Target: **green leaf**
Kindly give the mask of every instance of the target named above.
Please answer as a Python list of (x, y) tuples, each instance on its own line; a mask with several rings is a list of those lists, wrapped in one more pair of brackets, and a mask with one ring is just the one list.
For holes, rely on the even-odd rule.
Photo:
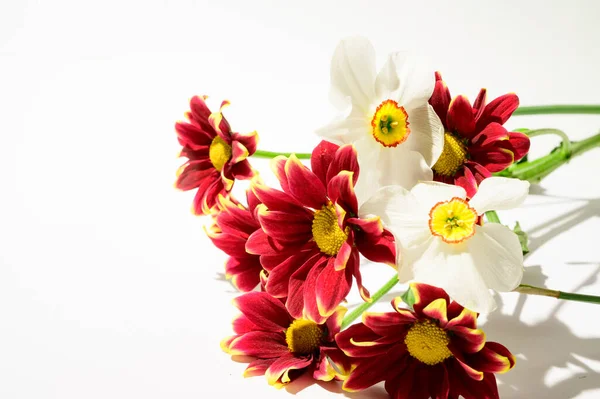
[(529, 241), (527, 233), (522, 230), (519, 223), (517, 221), (513, 230), (514, 233), (517, 234), (523, 252), (523, 256), (529, 253), (528, 242)]
[(413, 292), (411, 288), (409, 288), (401, 297), (402, 301), (405, 303), (412, 309), (415, 302), (415, 297)]

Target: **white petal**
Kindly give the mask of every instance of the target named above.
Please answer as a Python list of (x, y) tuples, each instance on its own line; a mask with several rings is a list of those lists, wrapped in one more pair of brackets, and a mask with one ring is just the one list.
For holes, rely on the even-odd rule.
[(364, 217), (368, 215), (376, 215), (380, 217), (384, 224), (394, 235), (396, 240), (396, 244), (404, 247), (416, 245), (428, 239), (431, 235), (428, 225), (428, 214), (422, 209), (416, 199), (410, 192), (399, 186), (388, 186), (380, 189), (359, 209), (359, 216)]
[(479, 185), (478, 191), (469, 202), (470, 206), (474, 208), (479, 215), (491, 210), (502, 210), (511, 209), (520, 206), (526, 198), (530, 186), (529, 182), (511, 178), (499, 177), (491, 177), (482, 181)]
[(433, 179), (433, 173), (421, 154), (415, 151), (408, 151), (400, 146), (393, 148), (383, 148), (377, 163), (377, 169), (381, 172), (380, 182), (380, 186), (399, 185), (407, 189), (412, 189), (419, 181), (428, 181)]
[(375, 51), (372, 45), (366, 38), (358, 37), (343, 39), (337, 46), (333, 56), (331, 67), (331, 76), (332, 88), (337, 91), (341, 97), (350, 97), (352, 103), (364, 111), (368, 111), (375, 95), (374, 88), (376, 71), (375, 60)]
[(404, 146), (410, 149), (421, 153), (430, 167), (434, 165), (442, 153), (444, 144), (444, 127), (440, 119), (430, 104), (426, 104), (413, 109), (407, 110), (409, 126), (411, 132)]
[(505, 226), (495, 223), (490, 223), (483, 226), (477, 226), (475, 235), (466, 242), (468, 246), (474, 261), (487, 286), (495, 291), (504, 292), (512, 291), (520, 284), (523, 274), (523, 260), (522, 249), (518, 239), (517, 235)]
[(452, 198), (457, 197), (462, 199), (466, 199), (466, 192), (462, 187), (438, 182), (426, 181), (427, 182), (422, 182), (414, 186), (411, 191), (428, 213), (437, 203), (451, 200)]
[[(496, 304), (471, 255), (466, 249), (466, 245), (445, 244), (438, 236), (419, 246), (403, 250), (402, 261), (399, 271), (399, 280), (403, 282), (407, 281), (402, 277), (411, 277), (416, 281), (435, 286), (444, 289), (450, 297), (463, 306), (477, 312), (488, 313), (496, 309)], [(404, 271), (406, 267), (410, 271)]]
[(355, 194), (357, 198), (359, 206), (369, 199), (378, 189), (382, 187), (379, 182), (380, 178), (380, 172), (377, 168), (377, 165), (381, 150), (381, 147), (370, 135), (359, 140), (354, 143), (357, 153), (357, 158), (359, 163), (360, 171), (358, 180), (355, 186)]
[(397, 100), (399, 104), (407, 109), (415, 108), (427, 104), (433, 92), (435, 85), (435, 71), (426, 64), (425, 59), (403, 53), (395, 53), (394, 58), (400, 83)]
[(400, 82), (398, 76), (396, 62), (395, 63), (396, 54), (390, 54), (383, 68), (377, 75), (375, 85), (376, 95), (378, 99), (384, 100), (398, 97), (398, 95), (393, 93), (398, 90)]
[(322, 127), (316, 131), (316, 134), (338, 144), (350, 144), (364, 137), (369, 134), (371, 128), (369, 123), (365, 118), (353, 116), (344, 119), (338, 118), (334, 119), (330, 124)]

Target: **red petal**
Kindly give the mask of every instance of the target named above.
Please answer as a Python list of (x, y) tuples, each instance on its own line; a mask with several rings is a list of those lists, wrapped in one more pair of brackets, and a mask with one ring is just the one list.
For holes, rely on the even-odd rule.
[(325, 324), (327, 328), (327, 334), (328, 332), (327, 340), (330, 342), (334, 342), (336, 334), (340, 332), (343, 319), (347, 311), (348, 310), (340, 305), (335, 311), (327, 320)]
[(476, 193), (478, 189), (478, 183), (476, 179), (471, 171), (468, 167), (463, 167), (454, 177), (455, 181), (455, 185), (462, 187), (465, 189), (468, 198), (472, 198)]
[(479, 163), (489, 171), (492, 172), (498, 172), (504, 170), (514, 162), (514, 155), (512, 151), (502, 148), (497, 147), (495, 148), (483, 148), (476, 151), (472, 151), (473, 161)]
[(528, 136), (522, 133), (516, 132), (509, 132), (509, 141), (510, 145), (509, 149), (514, 153), (514, 158), (515, 162), (521, 160), (524, 156), (528, 154), (530, 147), (530, 140)]
[(237, 289), (243, 292), (248, 292), (253, 290), (260, 282), (260, 274), (263, 269), (261, 265), (258, 257), (252, 257), (248, 256), (243, 258), (238, 258), (230, 257), (227, 262), (225, 267), (226, 275), (231, 276), (232, 282)]
[(312, 153), (310, 161), (311, 161), (311, 168), (313, 172), (326, 187), (327, 184), (327, 172), (332, 161), (333, 161), (335, 154), (339, 147), (338, 145), (331, 143), (327, 141), (323, 140), (315, 147)]
[(457, 133), (466, 138), (472, 138), (475, 132), (475, 121), (472, 107), (466, 96), (459, 95), (452, 100), (449, 107), (447, 117), (448, 127), (449, 131)]
[(280, 255), (285, 250), (290, 247), (286, 245), (283, 245), (277, 241), (268, 236), (263, 230), (258, 230), (251, 234), (246, 243), (246, 251), (250, 254), (272, 256)]
[(374, 241), (370, 241), (372, 237), (367, 236), (364, 232), (355, 232), (355, 244), (362, 255), (370, 261), (378, 263), (384, 263), (393, 267), (395, 267), (396, 261), (396, 247), (393, 235), (389, 231), (384, 230), (381, 236)]
[(291, 196), (281, 191), (253, 182), (251, 188), (256, 197), (270, 210), (275, 211), (281, 211), (303, 215), (312, 220), (313, 216), (312, 212), (305, 208)]
[[(288, 292), (288, 297), (286, 301), (286, 307), (291, 316), (298, 319), (303, 317), (304, 305), (304, 296), (305, 282), (309, 273), (313, 268), (326, 261), (327, 259), (317, 248), (310, 259), (309, 259), (293, 273), (289, 281)], [(316, 303), (314, 307), (316, 310)]]
[(265, 374), (270, 385), (283, 384), (289, 383), (293, 378), (288, 374), (292, 370), (300, 370), (309, 366), (314, 360), (310, 357), (297, 357), (289, 352), (286, 355), (282, 356), (273, 363), (267, 370)]
[(467, 353), (472, 353), (479, 352), (484, 347), (486, 338), (485, 333), (479, 329), (474, 329), (462, 326), (453, 326), (452, 328), (448, 328), (448, 330), (453, 332), (454, 336), (452, 340), (453, 344), (462, 352)]
[(348, 144), (339, 148), (335, 155), (335, 156), (327, 171), (326, 180), (328, 182), (342, 171), (348, 171), (353, 174), (352, 181), (353, 185), (355, 185), (359, 176), (359, 167), (356, 149), (353, 145)]
[[(177, 180), (175, 184), (176, 188), (183, 191), (191, 190), (200, 186), (210, 184), (215, 180), (219, 179), (219, 175), (210, 162), (189, 162), (183, 165), (179, 170)], [(211, 180), (208, 183), (207, 180)]]
[(193, 212), (198, 215), (203, 214), (208, 214), (212, 208), (216, 205), (218, 194), (226, 194), (226, 191), (221, 178), (214, 174), (204, 180), (198, 188), (198, 190), (194, 198), (193, 205)]
[(331, 201), (339, 205), (347, 212), (354, 214), (358, 214), (358, 202), (354, 191), (353, 178), (353, 172), (345, 171), (341, 171), (329, 181), (327, 188), (327, 192)]
[(469, 150), (492, 146), (494, 147), (498, 146), (499, 142), (509, 140), (509, 134), (507, 130), (501, 125), (497, 123), (490, 123), (479, 133), (472, 139), (471, 144)]
[(425, 307), (423, 308), (422, 312), (427, 318), (438, 320), (440, 328), (445, 328), (448, 322), (447, 313), (447, 307), (448, 301), (444, 298), (438, 298), (430, 303)]
[(251, 166), (247, 159), (245, 159), (231, 166), (231, 173), (232, 177), (238, 180), (246, 180), (251, 179), (254, 175), (254, 171)]
[(308, 273), (304, 282), (303, 293), (304, 306), (303, 311), (303, 317), (313, 321), (319, 324), (323, 324), (329, 315), (323, 315), (319, 312), (319, 308), (317, 298), (317, 282), (320, 275), (326, 267), (333, 267), (334, 258), (322, 256)]
[(384, 380), (390, 374), (390, 370), (405, 370), (408, 359), (404, 345), (396, 345), (390, 349), (387, 353), (366, 358), (360, 359), (356, 368), (352, 371), (350, 375), (344, 382), (343, 389), (349, 391), (358, 391), (363, 390)]
[(267, 235), (272, 238), (281, 242), (306, 242), (312, 238), (312, 219), (307, 218), (306, 215), (301, 215), (277, 211), (259, 211), (258, 216), (262, 228)]
[(260, 358), (274, 358), (289, 354), (289, 350), (285, 342), (285, 337), (283, 333), (268, 332), (260, 331), (254, 331), (245, 334), (233, 340), (229, 346), (229, 353), (233, 355), (239, 355), (252, 356)]
[(287, 175), (285, 171), (285, 166), (288, 159), (284, 156), (278, 156), (273, 158), (271, 162), (271, 168), (273, 172), (277, 178), (284, 192), (289, 193), (289, 188), (288, 179)]
[[(315, 292), (317, 302), (318, 310), (321, 316), (326, 317), (330, 316), (346, 297), (350, 290), (352, 283), (352, 274), (344, 269), (340, 270), (336, 270), (334, 262), (329, 261), (328, 264), (319, 275), (316, 281)], [(306, 302), (306, 293), (305, 295), (305, 304)]]
[(248, 366), (245, 370), (243, 374), (244, 377), (248, 377), (264, 375), (267, 369), (276, 359), (270, 358), (272, 359), (256, 359), (250, 362)]
[(502, 125), (507, 121), (514, 111), (518, 108), (519, 102), (517, 95), (513, 93), (510, 93), (499, 97), (487, 104), (476, 124), (476, 130), (481, 131), (486, 126), (491, 123), (496, 122)]
[(185, 147), (188, 147), (193, 150), (208, 148), (216, 134), (212, 132), (207, 132), (200, 127), (183, 121), (176, 122), (175, 127), (179, 144)]
[(325, 187), (321, 182), (318, 177), (307, 168), (292, 154), (286, 163), (285, 170), (288, 179), (289, 193), (301, 203), (307, 206), (315, 209), (319, 209), (327, 203), (326, 191)]
[(233, 133), (232, 138), (233, 142), (239, 142), (247, 151), (249, 156), (253, 155), (257, 149), (258, 139), (258, 135), (256, 131), (244, 134), (240, 133)]
[(503, 345), (493, 342), (488, 342), (481, 351), (468, 357), (469, 364), (475, 369), (491, 373), (504, 373), (510, 370), (515, 365), (516, 359)]
[(396, 312), (378, 313), (374, 313), (368, 312), (363, 315), (363, 323), (377, 334), (381, 336), (395, 336), (399, 337), (406, 333), (408, 329), (417, 319), (410, 311), (400, 313)]
[(256, 331), (264, 331), (260, 327), (253, 323), (243, 314), (240, 314), (232, 321), (234, 333), (241, 335), (249, 332)]
[(480, 381), (484, 378), (484, 373), (481, 371), (474, 368), (470, 365), (464, 355), (461, 351), (459, 347), (458, 349), (452, 342), (448, 346), (448, 348), (452, 353), (454, 357), (458, 362), (458, 363), (466, 374), (471, 378), (475, 380)]
[(353, 250), (348, 261), (346, 265), (346, 269), (353, 275), (356, 280), (358, 290), (361, 297), (364, 301), (370, 301), (370, 294), (368, 290), (363, 286), (362, 282), (362, 278), (360, 270), (360, 256), (358, 252)]
[(266, 331), (280, 332), (288, 328), (292, 320), (290, 316), (281, 302), (265, 292), (250, 292), (238, 297), (234, 299), (233, 303), (251, 322), (259, 326)]
[(448, 311), (449, 321), (447, 325), (447, 329), (451, 329), (457, 326), (461, 326), (473, 329), (477, 329), (477, 313), (463, 307), (458, 303), (453, 301), (448, 307)]
[(209, 118), (212, 112), (210, 111), (205, 102), (206, 96), (200, 97), (195, 95), (190, 101), (190, 113), (188, 117), (206, 132), (211, 134), (213, 138), (217, 135), (213, 128), (208, 121)]
[(435, 73), (436, 80), (435, 87), (429, 102), (432, 106), (437, 114), (440, 118), (445, 128), (447, 129), (447, 116), (449, 105), (451, 101), (451, 96), (449, 91), (439, 72)]
[(265, 289), (272, 295), (279, 298), (283, 298), (288, 296), (289, 281), (293, 273), (297, 270), (307, 261), (308, 257), (313, 255), (309, 252), (305, 251), (293, 255), (272, 269), (269, 273), (269, 275)]
[(383, 337), (373, 331), (362, 323), (351, 326), (336, 335), (335, 340), (339, 347), (344, 353), (353, 358), (371, 358), (380, 354), (387, 353), (394, 345), (398, 345), (404, 339), (406, 332), (398, 336), (394, 335)]
[(485, 88), (482, 88), (478, 94), (474, 102), (473, 107), (474, 111), (475, 119), (478, 119), (485, 108), (487, 91)]
[(499, 399), (498, 391), (494, 374), (489, 373), (485, 373), (482, 381), (475, 380), (469, 377), (464, 371), (457, 360), (451, 358), (444, 363), (448, 372), (449, 380), (451, 381), (449, 398), (455, 399), (459, 397), (459, 395), (466, 399)]
[(423, 317), (423, 309), (427, 306), (432, 302), (439, 298), (444, 299), (448, 304), (449, 300), (449, 297), (443, 289), (432, 286), (426, 284), (418, 283), (411, 283), (410, 286), (414, 295), (415, 301), (413, 305), (413, 309), (418, 316)]

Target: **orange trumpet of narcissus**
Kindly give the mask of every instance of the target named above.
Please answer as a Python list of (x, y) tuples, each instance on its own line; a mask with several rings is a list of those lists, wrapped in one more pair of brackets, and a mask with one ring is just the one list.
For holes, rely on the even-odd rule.
[(229, 105), (229, 101), (223, 101), (219, 112), (211, 112), (206, 104), (206, 96), (195, 96), (190, 101), (190, 111), (186, 113), (187, 121), (180, 121), (175, 124), (178, 140), (183, 147), (179, 155), (188, 159), (179, 169), (175, 187), (184, 191), (197, 189), (193, 204), (193, 213), (198, 214), (208, 214), (215, 205), (219, 194), (227, 196), (233, 186), (235, 180), (249, 179), (255, 174), (247, 158), (255, 152), (257, 147), (258, 137), (256, 132), (245, 134), (233, 132), (228, 122), (223, 116), (222, 111), (225, 106)]
[(465, 96), (460, 95), (452, 99), (448, 88), (442, 78), (440, 73), (436, 71), (436, 82), (434, 91), (429, 101), (445, 127), (443, 152), (433, 167), (434, 180), (463, 187), (470, 198), (477, 192), (478, 186), (483, 180), (491, 176), (493, 172), (499, 172), (523, 158), (529, 151), (530, 141), (526, 134), (508, 131), (502, 125), (507, 121), (519, 104), (517, 94), (511, 93), (501, 96), (486, 104), (486, 90), (482, 89), (472, 106)]
[(401, 297), (392, 301), (395, 312), (363, 314), (363, 322), (350, 327), (336, 336), (336, 341), (345, 354), (349, 356), (353, 365), (351, 373), (344, 381), (343, 388), (349, 391), (358, 391), (383, 381), (387, 392), (395, 399), (427, 399), (431, 397), (439, 399), (499, 399), (495, 374), (509, 371), (515, 364), (515, 358), (503, 345), (493, 342), (487, 342), (483, 331), (477, 328), (477, 313), (463, 307), (449, 298), (445, 291), (440, 288), (413, 282), (411, 289), (415, 299), (413, 310), (400, 307)]

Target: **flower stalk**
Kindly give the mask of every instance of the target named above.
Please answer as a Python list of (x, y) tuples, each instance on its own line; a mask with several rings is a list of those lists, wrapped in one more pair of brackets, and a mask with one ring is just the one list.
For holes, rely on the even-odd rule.
[(365, 302), (360, 305), (350, 313), (346, 315), (342, 322), (341, 327), (342, 330), (349, 326), (351, 323), (359, 317), (367, 310), (377, 302), (395, 286), (399, 282), (397, 273), (392, 278), (375, 293), (371, 296), (371, 300), (369, 302)]
[(513, 115), (530, 115), (553, 114), (600, 114), (600, 105), (545, 105), (541, 106), (522, 106), (514, 111)]

